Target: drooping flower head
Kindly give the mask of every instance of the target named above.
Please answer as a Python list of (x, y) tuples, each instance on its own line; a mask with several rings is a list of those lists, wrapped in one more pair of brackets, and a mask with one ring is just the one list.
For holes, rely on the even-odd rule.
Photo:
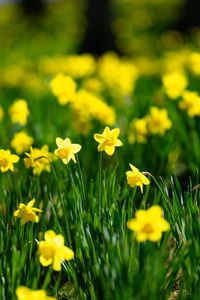
[(13, 216), (21, 219), (21, 224), (24, 224), (30, 221), (33, 222), (38, 223), (39, 219), (38, 215), (36, 213), (42, 212), (42, 210), (37, 208), (33, 207), (35, 202), (35, 199), (32, 199), (26, 206), (24, 203), (20, 203), (19, 208), (14, 212)]
[(141, 190), (142, 194), (143, 192), (143, 185), (148, 185), (150, 182), (148, 178), (134, 166), (131, 164), (129, 164), (131, 168), (131, 171), (127, 171), (126, 173), (128, 185), (132, 187), (137, 186), (139, 186)]
[(170, 227), (169, 223), (162, 217), (163, 212), (161, 207), (157, 205), (155, 205), (146, 210), (140, 210), (136, 211), (135, 218), (132, 219), (128, 221), (127, 226), (131, 230), (135, 231), (136, 235), (136, 238), (138, 242), (143, 242), (147, 240), (149, 240), (155, 242), (160, 240), (162, 236), (162, 232), (169, 231)]
[(45, 232), (44, 237), (44, 241), (40, 241), (39, 244), (38, 248), (39, 258), (40, 263), (45, 267), (51, 265), (49, 264), (53, 264), (53, 268), (56, 272), (61, 270), (61, 262), (64, 260), (70, 260), (74, 258), (74, 252), (70, 249), (64, 245), (64, 237), (60, 234), (56, 235), (56, 234), (53, 230), (49, 230)]
[(13, 164), (18, 162), (19, 161), (19, 157), (17, 155), (11, 154), (10, 150), (8, 150), (0, 149), (0, 166), (1, 172), (5, 172), (9, 170), (14, 171), (14, 166)]
[(48, 145), (44, 145), (41, 149), (37, 148), (30, 148), (30, 153), (25, 153), (28, 158), (25, 158), (24, 161), (26, 168), (33, 168), (33, 174), (39, 176), (43, 170), (44, 171), (50, 172), (51, 170), (51, 162), (55, 160), (56, 157), (51, 153), (49, 151)]
[(68, 164), (69, 163), (71, 159), (76, 163), (76, 161), (75, 154), (79, 152), (81, 149), (81, 145), (77, 144), (72, 144), (70, 139), (68, 138), (67, 137), (64, 141), (62, 138), (57, 137), (56, 139), (56, 143), (58, 147), (59, 148), (54, 151), (54, 154), (60, 158), (64, 164)]
[(47, 295), (45, 290), (32, 290), (24, 286), (19, 286), (16, 290), (16, 294), (18, 298), (18, 300), (56, 300), (56, 298), (48, 296)]
[(121, 129), (117, 128), (110, 130), (110, 128), (108, 127), (106, 127), (103, 132), (102, 134), (95, 133), (94, 135), (94, 139), (99, 143), (98, 147), (98, 151), (105, 151), (106, 153), (107, 154), (111, 156), (114, 152), (115, 151), (115, 147), (118, 147), (123, 145), (121, 141), (118, 138), (119, 132), (120, 134), (120, 130)]

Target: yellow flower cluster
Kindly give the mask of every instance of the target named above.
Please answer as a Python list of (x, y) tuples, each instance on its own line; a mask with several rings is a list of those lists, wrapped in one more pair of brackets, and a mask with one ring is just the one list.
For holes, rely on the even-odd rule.
[(18, 99), (10, 106), (9, 110), (10, 118), (11, 118), (11, 122), (15, 124), (16, 123), (20, 124), (22, 126), (26, 125), (29, 114), (30, 114), (27, 103), (24, 99)]
[(66, 62), (66, 73), (70, 75), (75, 78), (81, 78), (89, 76), (95, 71), (96, 67), (96, 63), (92, 55), (88, 54), (84, 54), (80, 55), (72, 55), (67, 57)]
[(81, 55), (57, 56), (58, 57), (50, 58), (44, 58), (39, 61), (38, 66), (39, 70), (43, 73), (54, 76), (55, 75), (59, 73), (63, 73), (67, 75), (71, 76), (75, 78), (81, 78), (89, 76), (94, 73), (94, 72), (96, 68), (96, 64), (95, 60), (92, 55), (88, 54), (83, 54)]
[(135, 218), (128, 221), (127, 226), (127, 227), (132, 230), (136, 232), (136, 238), (138, 242), (143, 242), (147, 240), (149, 240), (153, 242), (156, 242), (160, 240), (162, 236), (162, 232), (169, 231), (170, 227), (169, 223), (162, 217), (163, 212), (161, 207), (157, 205), (155, 205), (146, 210), (140, 210), (136, 211)]
[(141, 143), (146, 143), (147, 141), (147, 137), (151, 135), (159, 135), (163, 136), (167, 130), (168, 130), (172, 127), (172, 123), (168, 116), (168, 113), (166, 109), (160, 109), (154, 106), (153, 105), (150, 109), (150, 113), (144, 117), (140, 119), (134, 119), (130, 124), (130, 130), (128, 138), (129, 142), (132, 143), (136, 142)]
[(183, 93), (182, 97), (182, 101), (179, 103), (179, 107), (182, 109), (187, 111), (189, 117), (200, 116), (200, 97), (196, 92), (188, 91), (187, 90)]

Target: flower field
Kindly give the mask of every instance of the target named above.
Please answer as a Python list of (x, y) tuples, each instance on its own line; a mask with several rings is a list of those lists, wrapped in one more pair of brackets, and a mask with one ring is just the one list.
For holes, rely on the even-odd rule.
[[(89, 53), (77, 54), (76, 49), (84, 34), (84, 6), (71, 1), (47, 4), (49, 17), (39, 20), (35, 27), (30, 26), (30, 20), (23, 19), (14, 5), (0, 6), (0, 42), (3, 46), (0, 58), (0, 278), (0, 300), (53, 300), (57, 299), (80, 300), (120, 299), (135, 300), (150, 300), (200, 299), (200, 189), (199, 169), (200, 163), (200, 54), (199, 33), (197, 29), (187, 38), (178, 33), (170, 32), (163, 34), (159, 41), (159, 50), (155, 45), (156, 35), (141, 32), (137, 49), (134, 38), (127, 38), (119, 28), (125, 18), (130, 21), (132, 16), (116, 17), (115, 28), (118, 38), (122, 42), (125, 55), (121, 56), (113, 52), (108, 52), (98, 57)], [(136, 16), (134, 27), (139, 31), (145, 30), (155, 21), (153, 17), (139, 29)], [(181, 1), (176, 0), (172, 6), (178, 10)], [(152, 5), (152, 15), (162, 8)], [(167, 12), (161, 23), (161, 28), (169, 18)], [(146, 49), (147, 43), (152, 40), (151, 49)], [(16, 27), (10, 24), (14, 17)], [(118, 5), (126, 11), (120, 0)]]

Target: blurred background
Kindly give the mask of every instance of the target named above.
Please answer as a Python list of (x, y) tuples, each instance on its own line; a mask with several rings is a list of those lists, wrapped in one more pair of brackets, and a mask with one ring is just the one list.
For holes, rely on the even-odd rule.
[(86, 0), (51, 0), (47, 1), (43, 0), (1, 0), (0, 13), (0, 39), (1, 51), (0, 64), (5, 64), (18, 61), (24, 58), (34, 60), (41, 56), (86, 52), (90, 52), (99, 55), (109, 50), (116, 51), (122, 55), (135, 55), (145, 53), (145, 55), (154, 55), (165, 49), (178, 48), (186, 39), (188, 43), (191, 38), (199, 47), (199, 31), (198, 27), (200, 24), (200, 4), (198, 0)]

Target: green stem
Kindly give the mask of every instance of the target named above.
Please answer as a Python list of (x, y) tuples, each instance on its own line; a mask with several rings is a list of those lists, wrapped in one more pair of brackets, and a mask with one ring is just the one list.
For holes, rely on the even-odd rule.
[(54, 268), (50, 267), (49, 268), (46, 274), (42, 287), (42, 289), (47, 289), (48, 286), (50, 282), (52, 277), (53, 269)]
[(83, 178), (82, 172), (79, 159), (77, 154), (76, 157), (78, 169), (78, 172), (80, 180), (80, 184), (81, 188), (82, 196), (84, 204), (85, 209), (86, 208), (87, 202), (86, 196), (84, 183)]
[(102, 152), (100, 152), (99, 162), (98, 171), (98, 181), (99, 197), (99, 204), (101, 203), (102, 191)]

